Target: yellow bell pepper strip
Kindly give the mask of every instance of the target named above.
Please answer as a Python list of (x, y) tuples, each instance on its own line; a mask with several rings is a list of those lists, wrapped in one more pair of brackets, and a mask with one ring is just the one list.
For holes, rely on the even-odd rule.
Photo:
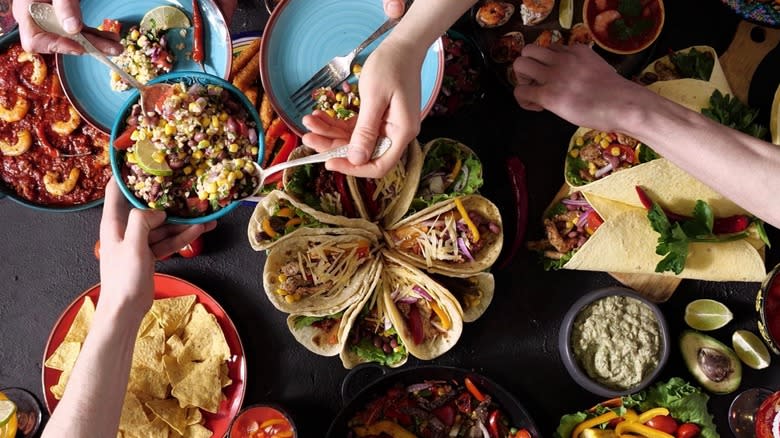
[(455, 198), (454, 201), (457, 209), (461, 215), (464, 221), (472, 234), (474, 243), (478, 242), (480, 237), (480, 233), (475, 225), (471, 220), (463, 204), (459, 198)]
[(293, 217), (295, 218), (292, 218), (286, 222), (285, 227), (288, 227), (300, 225), (303, 221), (302, 218), (298, 217)]
[(641, 417), (635, 411), (631, 409), (627, 409), (623, 417), (626, 421), (633, 422), (641, 421), (640, 420)]
[(391, 421), (384, 420), (373, 424), (369, 426), (359, 427), (355, 427), (354, 430), (358, 437), (374, 436), (378, 436), (385, 433), (393, 438), (418, 438), (414, 434), (408, 431), (401, 426)]
[(659, 408), (654, 408), (647, 411), (639, 415), (638, 422), (643, 424), (647, 422), (656, 416), (665, 416), (669, 415), (669, 410), (662, 407), (657, 407)]
[(278, 233), (274, 231), (270, 224), (270, 221), (268, 217), (267, 217), (262, 220), (261, 225), (262, 230), (267, 234), (268, 234), (269, 238), (273, 239), (277, 237)]
[(460, 158), (458, 158), (452, 171), (446, 180), (449, 181), (449, 182), (445, 188), (446, 189), (447, 188), (454, 183), (457, 177), (461, 170), (462, 164), (462, 162)]
[(442, 322), (442, 326), (445, 330), (449, 330), (452, 326), (451, 320), (445, 311), (441, 307), (438, 303), (434, 302), (430, 303), (432, 309)]
[(580, 434), (586, 429), (595, 427), (619, 417), (616, 413), (612, 411), (606, 413), (591, 419), (582, 422), (576, 426), (571, 435), (571, 438), (579, 438)]
[(635, 433), (647, 438), (674, 438), (674, 436), (637, 422), (630, 422), (627, 421), (619, 423), (616, 427), (616, 431), (619, 436), (624, 436), (625, 433)]
[(283, 207), (274, 215), (287, 218), (291, 218), (295, 215), (291, 208), (287, 207)]

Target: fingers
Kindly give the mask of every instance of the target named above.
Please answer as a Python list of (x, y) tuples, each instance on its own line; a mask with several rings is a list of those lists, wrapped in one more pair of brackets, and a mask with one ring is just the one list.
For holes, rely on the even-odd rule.
[(350, 123), (330, 117), (327, 113), (317, 110), (310, 115), (306, 115), (302, 120), (304, 125), (311, 133), (332, 139), (349, 139), (353, 128)]
[(106, 186), (104, 203), (100, 227), (100, 239), (104, 241), (119, 241), (123, 239), (127, 223), (127, 219), (130, 208), (127, 202), (124, 198), (113, 178), (111, 178)]
[(134, 209), (130, 211), (127, 221), (127, 227), (125, 231), (124, 240), (139, 246), (148, 246), (149, 235), (152, 230), (160, 226), (164, 223), (166, 216), (164, 212), (156, 210), (146, 210)]
[(123, 50), (123, 48), (121, 44), (111, 39), (108, 39), (98, 35), (87, 33), (86, 32), (85, 36), (97, 49), (106, 54), (115, 56), (121, 54)]
[(542, 111), (544, 108), (544, 104), (542, 100), (543, 93), (541, 87), (537, 85), (519, 85), (514, 88), (513, 93), (516, 100), (521, 107), (527, 110), (536, 111)]
[(373, 152), (379, 133), (379, 129), (382, 123), (382, 119), (387, 109), (389, 102), (385, 99), (379, 96), (372, 96), (369, 92), (369, 98), (364, 98), (358, 115), (356, 125), (350, 139), (350, 146), (347, 157), (350, 163), (354, 165), (362, 165), (368, 162)]
[(213, 230), (216, 226), (216, 222), (213, 221), (208, 223), (188, 226), (187, 228), (176, 234), (168, 237), (152, 245), (151, 250), (157, 259), (161, 259), (169, 256), (187, 245), (203, 233)]
[(56, 15), (65, 31), (71, 34), (77, 33), (81, 31), (83, 25), (79, 2), (76, 0), (52, 0)]
[(346, 159), (333, 159), (326, 162), (326, 168), (331, 171), (335, 171), (359, 177), (372, 178), (381, 178), (399, 161), (408, 144), (402, 144), (398, 146), (395, 145), (381, 157), (362, 165), (355, 165), (351, 163)]
[(530, 79), (537, 83), (542, 84), (546, 83), (550, 72), (550, 68), (536, 60), (535, 59), (523, 56), (524, 57), (518, 57), (513, 63), (513, 69), (517, 78), (525, 77)]
[(401, 18), (405, 11), (405, 3), (401, 0), (383, 0), (383, 6), (385, 14), (390, 18)]
[(178, 234), (189, 228), (189, 225), (165, 224), (150, 231), (148, 239), (148, 242), (150, 246), (159, 242), (174, 235)]
[(545, 65), (554, 65), (558, 56), (557, 51), (557, 45), (552, 45), (551, 48), (545, 48), (535, 44), (525, 45), (522, 51), (522, 56), (524, 57), (533, 59)]

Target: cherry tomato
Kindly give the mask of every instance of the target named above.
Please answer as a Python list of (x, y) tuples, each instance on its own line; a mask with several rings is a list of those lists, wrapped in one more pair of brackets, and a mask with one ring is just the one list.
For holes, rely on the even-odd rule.
[(97, 240), (94, 246), (94, 255), (97, 260), (100, 260), (100, 240)]
[(777, 416), (780, 416), (780, 391), (777, 391), (765, 400), (762, 403), (755, 417), (755, 434), (757, 438), (773, 438), (772, 428)]
[(694, 438), (699, 437), (701, 433), (701, 429), (698, 425), (691, 423), (683, 423), (678, 429), (676, 434), (676, 438)]
[(203, 240), (200, 236), (194, 240), (178, 251), (181, 256), (185, 258), (192, 258), (197, 256), (201, 254), (203, 250)]
[(603, 224), (603, 220), (594, 210), (588, 213), (586, 221), (585, 227), (588, 232), (592, 234), (598, 229), (601, 224)]
[(134, 132), (135, 128), (134, 126), (129, 126), (125, 131), (114, 140), (114, 146), (116, 149), (123, 150), (127, 149), (135, 143), (131, 138), (132, 133)]
[(668, 415), (659, 415), (652, 418), (644, 424), (650, 427), (668, 434), (673, 435), (678, 429), (678, 425), (675, 419)]
[(204, 213), (208, 210), (209, 206), (208, 200), (200, 200), (197, 196), (193, 196), (186, 199), (186, 203), (189, 210), (194, 213)]
[(514, 438), (532, 438), (532, 437), (529, 431), (525, 429), (521, 429), (515, 434)]

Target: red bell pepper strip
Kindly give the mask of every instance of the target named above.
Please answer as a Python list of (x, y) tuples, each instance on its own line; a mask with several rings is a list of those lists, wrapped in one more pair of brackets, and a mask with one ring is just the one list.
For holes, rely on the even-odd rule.
[(486, 397), (467, 376), (464, 380), (466, 389), (480, 402), (484, 401)]
[(488, 421), (488, 430), (491, 438), (502, 438), (499, 434), (500, 416), (500, 412), (496, 409), (489, 414)]
[[(750, 218), (744, 215), (736, 215), (723, 218), (716, 218), (713, 222), (713, 234), (719, 235), (722, 234), (733, 234), (745, 231), (749, 226), (751, 222)], [(649, 196), (641, 186), (636, 186), (636, 191), (643, 206), (648, 210), (652, 209), (653, 202)], [(691, 220), (691, 217), (674, 213), (664, 208), (663, 210), (670, 221), (679, 222)]]
[(114, 140), (114, 148), (121, 150), (125, 150), (132, 146), (134, 142), (131, 138), (132, 133), (134, 132), (135, 128), (134, 126), (128, 126), (126, 130), (119, 136)]
[(412, 339), (415, 345), (419, 345), (423, 342), (424, 338), (424, 334), (422, 326), (422, 317), (418, 308), (417, 305), (411, 305), (410, 308), (408, 317), (409, 321), (409, 328), (412, 335)]
[[(641, 202), (644, 207), (648, 210), (652, 209), (653, 203), (652, 199), (648, 195), (641, 186), (636, 186), (635, 188)], [(680, 222), (685, 221), (690, 219), (690, 217), (682, 215), (677, 214), (673, 212), (663, 209), (664, 212), (670, 221)]]
[(612, 143), (608, 149), (609, 153), (613, 147), (618, 147), (622, 153), (625, 157), (625, 161), (632, 164), (636, 164), (636, 154), (634, 149), (629, 146), (623, 144), (617, 143)]
[(46, 154), (52, 158), (56, 158), (60, 156), (60, 151), (52, 146), (50, 142), (49, 142), (42, 124), (36, 124), (35, 129), (41, 146)]
[(531, 434), (530, 433), (527, 429), (519, 429), (513, 438), (532, 438)]
[[(298, 146), (298, 137), (291, 132), (286, 132), (281, 134), (280, 138), (283, 142), (282, 146), (278, 153), (274, 157), (270, 164), (272, 166), (287, 161), (291, 152)], [(267, 178), (264, 184), (267, 185), (281, 181), (284, 172), (277, 172)]]
[(275, 118), (266, 131), (264, 141), (265, 149), (262, 164), (265, 167), (269, 166), (271, 161), (273, 160), (272, 156), (274, 153), (278, 141), (285, 132), (290, 132), (284, 123), (281, 118)]
[(459, 412), (463, 414), (470, 414), (472, 409), (471, 408), (471, 397), (468, 392), (464, 392), (456, 398), (454, 402)]
[(355, 210), (354, 206), (350, 197), (349, 191), (347, 187), (346, 179), (345, 175), (337, 172), (333, 172), (334, 180), (342, 202), (343, 210), (346, 216), (352, 218), (356, 217)]
[(192, 5), (193, 13), (193, 39), (192, 60), (198, 63), (203, 68), (204, 55), (203, 26), (203, 22), (201, 13), (198, 2), (197, 0), (193, 0)]
[(509, 266), (523, 242), (526, 232), (528, 217), (528, 195), (526, 181), (526, 171), (523, 162), (517, 157), (512, 156), (507, 160), (507, 169), (510, 179), (511, 185), (515, 199), (516, 218), (515, 229), (515, 234), (513, 242), (500, 265), (498, 269), (503, 269)]

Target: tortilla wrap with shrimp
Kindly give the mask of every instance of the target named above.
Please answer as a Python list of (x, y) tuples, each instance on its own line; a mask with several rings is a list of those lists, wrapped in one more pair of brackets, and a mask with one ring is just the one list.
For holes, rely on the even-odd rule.
[[(659, 273), (654, 270), (663, 257), (655, 253), (660, 235), (653, 230), (648, 218), (647, 210), (600, 197), (592, 194), (585, 194), (582, 199), (569, 199), (574, 210), (570, 210), (560, 200), (556, 200), (545, 214), (545, 228), (548, 238), (540, 242), (533, 242), (528, 246), (544, 253), (546, 267), (567, 269), (637, 274), (652, 274), (713, 281), (760, 281), (766, 274), (763, 257), (763, 242), (758, 238), (754, 224), (749, 237), (736, 241), (716, 243), (690, 243), (684, 269), (678, 276), (670, 272)], [(563, 225), (573, 222), (575, 226)]]
[(370, 281), (371, 287), (359, 290), (357, 294), (362, 294), (360, 299), (343, 310), (327, 315), (314, 316), (305, 314), (292, 314), (288, 316), (287, 321), (288, 328), (298, 342), (312, 352), (322, 356), (336, 356), (343, 350), (346, 339), (347, 329), (349, 322), (356, 310), (363, 308), (369, 297), (368, 292), (373, 290), (378, 282), (381, 271), (381, 263), (378, 258), (371, 262), (366, 281)]
[(381, 286), (381, 277), (384, 269), (381, 259), (377, 259), (378, 268), (374, 275), (365, 298), (356, 306), (350, 307), (344, 314), (346, 322), (342, 327), (343, 345), (339, 355), (345, 368), (350, 369), (360, 364), (372, 362), (393, 368), (399, 367), (406, 363), (409, 353), (395, 326), (391, 320), (385, 304)]
[(263, 198), (256, 206), (248, 224), (248, 239), (253, 249), (257, 251), (267, 250), (281, 242), (300, 234), (330, 234), (334, 235), (348, 233), (350, 229), (366, 229), (380, 238), (381, 232), (375, 224), (359, 219), (333, 215), (319, 211), (295, 199), (283, 191), (274, 190)]
[(489, 269), (499, 256), (503, 243), (503, 228), (499, 209), (489, 200), (479, 195), (469, 195), (443, 201), (425, 209), (403, 220), (384, 231), (388, 246), (396, 251), (399, 257), (417, 267), (435, 273), (458, 277), (468, 277)]
[(664, 56), (649, 64), (639, 75), (639, 81), (646, 85), (655, 84), (660, 82), (690, 79), (708, 82), (724, 94), (733, 94), (729, 85), (715, 49), (709, 46), (693, 46), (688, 48), (674, 52), (673, 54)]
[(420, 179), (420, 173), (422, 166), (422, 153), (420, 145), (415, 138), (408, 146), (402, 157), (384, 177), (378, 179), (347, 176), (348, 185), (355, 201), (357, 211), (361, 217), (371, 222), (381, 222), (384, 226), (388, 226), (400, 220), (408, 209), (413, 198)]
[(460, 305), (463, 311), (463, 320), (467, 323), (474, 322), (482, 316), (489, 306), (493, 299), (495, 288), (495, 281), (493, 275), (487, 272), (482, 272), (473, 276), (461, 278), (452, 277), (444, 275), (434, 274), (430, 275), (432, 279), (447, 289)]
[(463, 327), (462, 310), (453, 296), (444, 288), (418, 269), (404, 261), (390, 251), (382, 251), (385, 264), (381, 281), (382, 294), (391, 322), (411, 355), (423, 360), (431, 360), (445, 353), (456, 344), (462, 332)]
[(287, 313), (314, 316), (332, 315), (343, 310), (360, 299), (368, 285), (365, 280), (370, 271), (372, 256), (371, 252), (377, 241), (376, 235), (364, 229), (348, 229), (341, 235), (313, 234), (301, 234), (278, 243), (268, 255), (263, 272), (263, 283), (265, 292), (272, 304), (279, 310)]

